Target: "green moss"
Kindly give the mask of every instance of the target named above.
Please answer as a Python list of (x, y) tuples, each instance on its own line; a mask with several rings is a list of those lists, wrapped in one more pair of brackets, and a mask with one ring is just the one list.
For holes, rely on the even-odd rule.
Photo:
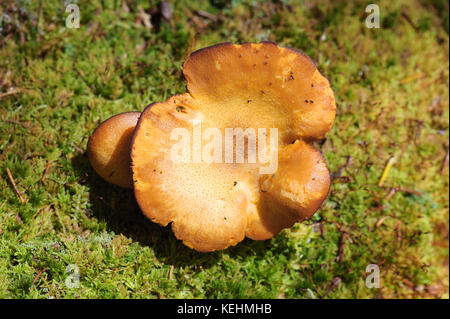
[[(0, 113), (0, 298), (299, 298), (448, 297), (448, 166), (440, 171), (449, 146), (448, 67), (448, 4), (444, 1), (422, 2), (418, 1), (380, 2), (381, 29), (366, 29), (365, 22), (367, 0), (338, 4), (332, 1), (321, 1), (311, 7), (301, 1), (264, 2), (254, 1), (182, 1), (173, 2), (173, 18), (169, 21), (161, 21), (158, 30), (144, 26), (139, 17), (140, 8), (149, 12), (158, 5), (157, 1), (140, 1), (125, 7), (121, 1), (78, 1), (81, 15), (81, 29), (65, 29), (66, 12), (62, 1), (16, 1), (19, 12), (6, 7), (0, 9)], [(153, 224), (142, 216), (131, 192), (105, 183), (92, 171), (85, 154), (87, 139), (98, 124), (112, 115), (126, 111), (143, 110), (145, 106), (186, 90), (180, 71), (185, 57), (194, 50), (223, 41), (242, 42), (272, 40), (304, 51), (315, 60), (334, 88), (338, 107), (337, 121), (321, 147), (332, 173), (336, 173), (328, 199), (312, 219), (264, 242), (246, 241), (223, 252), (201, 254), (191, 250), (175, 239), (170, 229)], [(369, 289), (365, 286), (366, 266), (373, 263), (380, 264), (381, 289)], [(65, 284), (71, 275), (65, 267), (72, 264), (79, 268), (80, 286), (72, 289)], [(395, 156), (396, 161), (383, 185), (377, 186), (389, 156)], [(6, 169), (10, 170), (26, 202), (22, 204), (9, 180)], [(219, 17), (216, 22), (197, 16), (194, 22), (195, 10), (204, 10)], [(45, 181), (40, 180), (48, 166)]]

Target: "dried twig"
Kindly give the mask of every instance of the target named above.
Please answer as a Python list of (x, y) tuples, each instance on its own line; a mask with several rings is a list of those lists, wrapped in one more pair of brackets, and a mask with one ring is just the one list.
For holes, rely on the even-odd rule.
[(402, 281), (406, 286), (412, 289), (414, 289), (415, 286), (413, 282), (412, 282), (408, 279), (407, 278), (403, 278)]
[(4, 93), (0, 93), (0, 99), (2, 99), (2, 98), (10, 95), (14, 95), (20, 92), (20, 89), (10, 89), (9, 91)]
[(397, 240), (399, 240), (400, 241), (402, 237), (402, 222), (400, 221), (398, 221), (396, 226)]
[(420, 32), (420, 29), (418, 27), (411, 18), (405, 11), (402, 11), (402, 14), (401, 14), (403, 18), (405, 18), (406, 21), (413, 27), (416, 32)]
[(439, 97), (441, 96), (437, 96), (437, 97), (433, 99), (429, 107), (428, 106), (428, 111), (430, 112), (434, 110), (440, 103), (441, 98)]
[(199, 29), (203, 29), (207, 27), (208, 25), (208, 23), (205, 23), (200, 20), (200, 19), (195, 16), (192, 16), (192, 20)]
[(23, 222), (18, 212), (15, 216), (16, 221), (21, 225), (23, 224)]
[(381, 177), (379, 181), (378, 186), (381, 187), (385, 181), (389, 173), (389, 172), (395, 161), (395, 157), (393, 156), (391, 156), (388, 161), (385, 167)]
[(169, 21), (171, 21), (173, 12), (172, 11), (172, 7), (169, 1), (162, 1), (160, 4), (160, 10), (161, 16), (164, 20)]
[(440, 173), (442, 175), (444, 173), (445, 169), (449, 162), (449, 151), (448, 149), (442, 165)]
[(334, 277), (331, 282), (329, 286), (324, 294), (321, 298), (325, 298), (331, 291), (341, 284), (342, 280), (340, 277)]
[(401, 84), (405, 84), (411, 82), (415, 80), (421, 79), (424, 75), (422, 73), (419, 73), (415, 74), (411, 76), (407, 77), (399, 82)]
[(70, 145), (80, 154), (84, 154), (85, 150), (84, 150), (78, 146), (76, 144), (72, 143), (69, 142)]
[(22, 196), (19, 190), (9, 169), (10, 168), (6, 168), (7, 173), (10, 180), (21, 202), (24, 203), (25, 201)]
[(217, 16), (205, 11), (201, 10), (197, 10), (195, 11), (194, 11), (197, 15), (210, 20), (214, 22), (216, 22), (218, 21), (218, 17)]
[(0, 120), (1, 122), (13, 124), (19, 125), (25, 128), (29, 129), (33, 126), (26, 123), (22, 123), (22, 122), (10, 119), (6, 119), (4, 120)]
[(47, 174), (48, 174), (49, 169), (51, 165), (51, 162), (49, 162), (46, 166), (46, 167), (43, 174), (41, 178), (41, 182), (44, 182)]
[(320, 222), (319, 227), (320, 233), (323, 238), (325, 235), (324, 222), (322, 222), (324, 221)]
[(385, 200), (388, 201), (391, 199), (396, 192), (396, 188), (391, 188), (391, 189), (388, 195), (386, 196)]
[(421, 197), (422, 197), (422, 194), (419, 192), (415, 190), (403, 187), (395, 187), (397, 188), (392, 188), (389, 193), (386, 197), (385, 200), (388, 201), (393, 197), (396, 192), (403, 192), (415, 195)]
[(376, 227), (379, 228), (383, 223), (387, 217), (388, 216), (384, 216), (378, 220), (376, 224)]
[(403, 192), (404, 192), (415, 195), (421, 197), (422, 197), (422, 194), (419, 192), (415, 190), (403, 187), (399, 187), (395, 189), (398, 191)]
[(344, 258), (345, 257), (344, 252), (345, 244), (348, 236), (347, 232), (343, 232), (340, 239), (339, 248), (339, 252), (338, 261), (341, 262)]
[(169, 280), (172, 280), (173, 276), (174, 265), (172, 264), (169, 271)]
[(148, 13), (146, 13), (144, 9), (140, 6), (139, 5), (137, 9), (138, 11), (138, 17), (142, 25), (147, 28), (152, 28), (151, 17)]
[(353, 158), (350, 156), (348, 156), (345, 164), (340, 166), (337, 172), (332, 174), (331, 177), (332, 180), (337, 178), (341, 177), (342, 173), (342, 171), (353, 164)]
[(47, 269), (48, 268), (45, 268), (41, 270), (35, 277), (30, 288), (31, 291), (33, 285), (34, 285), (41, 276)]

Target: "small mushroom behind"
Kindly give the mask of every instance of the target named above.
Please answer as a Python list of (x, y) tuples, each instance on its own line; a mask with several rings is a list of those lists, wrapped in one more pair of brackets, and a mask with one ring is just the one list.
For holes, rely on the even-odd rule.
[(138, 120), (141, 114), (140, 112), (126, 112), (112, 117), (100, 124), (91, 136), (88, 143), (87, 150), (88, 158), (92, 166), (98, 175), (108, 182), (126, 188), (133, 188), (131, 166), (130, 148), (132, 137)]

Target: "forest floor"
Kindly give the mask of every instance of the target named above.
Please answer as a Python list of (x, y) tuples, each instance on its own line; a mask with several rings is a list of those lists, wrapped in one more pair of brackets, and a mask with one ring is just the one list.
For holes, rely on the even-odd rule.
[[(24, 1), (0, 1), (0, 298), (448, 298), (449, 263), (449, 21), (447, 1), (379, 1), (380, 28), (366, 28), (367, 1), (289, 1), (263, 2), (246, 0), (172, 1), (170, 10), (158, 1), (76, 1), (80, 11), (80, 28), (67, 28), (64, 1)], [(334, 177), (329, 197), (313, 218), (266, 241), (247, 240), (227, 250), (206, 254), (193, 251), (176, 239), (170, 228), (151, 223), (141, 214), (131, 191), (110, 185), (100, 179), (90, 167), (85, 153), (87, 140), (98, 124), (113, 115), (126, 111), (141, 111), (150, 103), (165, 100), (173, 94), (186, 92), (181, 70), (183, 60), (195, 50), (221, 42), (257, 42), (268, 40), (303, 51), (315, 60), (321, 72), (329, 78), (335, 93), (338, 112), (333, 128), (319, 145)], [(366, 287), (367, 267), (372, 264), (379, 266), (381, 283), (379, 288)], [(392, 165), (380, 186), (380, 180), (389, 161)]]

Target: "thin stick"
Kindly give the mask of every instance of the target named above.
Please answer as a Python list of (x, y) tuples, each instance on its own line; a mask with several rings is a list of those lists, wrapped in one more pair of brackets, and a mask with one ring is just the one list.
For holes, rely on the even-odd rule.
[(420, 29), (418, 27), (411, 18), (404, 10), (401, 14), (406, 20), (414, 29), (416, 32), (420, 32)]
[(389, 193), (386, 197), (385, 200), (388, 201), (394, 196), (397, 191), (397, 189), (396, 188), (392, 188)]
[(25, 128), (30, 129), (30, 126), (21, 122), (15, 120), (9, 119), (4, 119), (6, 120), (1, 120), (0, 122), (8, 123), (13, 124), (19, 125)]
[(402, 222), (400, 221), (398, 221), (396, 227), (397, 236), (397, 240), (399, 240), (400, 241), (402, 237)]
[(388, 201), (394, 196), (396, 192), (403, 192), (415, 195), (421, 197), (422, 197), (422, 194), (419, 192), (415, 190), (403, 187), (399, 187), (395, 188), (392, 188), (389, 193), (386, 197), (385, 200)]
[(345, 244), (348, 236), (349, 235), (345, 232), (344, 231), (340, 239), (339, 248), (339, 254), (338, 259), (339, 262), (343, 261), (344, 257), (344, 252)]
[(342, 171), (350, 166), (353, 162), (353, 158), (350, 156), (348, 156), (347, 159), (346, 163), (344, 165), (340, 166), (337, 172), (332, 174), (331, 177), (333, 179), (341, 177), (342, 173)]
[(342, 280), (340, 277), (334, 277), (331, 282), (329, 286), (326, 291), (321, 298), (323, 299), (334, 289), (341, 284)]
[(25, 201), (21, 195), (20, 191), (19, 191), (12, 175), (9, 169), (10, 168), (6, 168), (7, 173), (10, 180), (19, 198), (22, 203), (25, 203)]
[(376, 226), (378, 228), (382, 225), (384, 221), (387, 217), (388, 216), (384, 216), (382, 217), (377, 221)]
[(20, 90), (18, 89), (12, 89), (5, 93), (1, 93), (0, 95), (0, 99), (2, 99), (2, 98), (7, 96), (16, 94), (20, 92)]
[(445, 169), (449, 162), (449, 150), (447, 150), (447, 154), (446, 155), (443, 163), (442, 166), (440, 173), (442, 175), (444, 173)]
[(41, 179), (41, 182), (44, 182), (47, 174), (51, 165), (51, 162), (49, 162), (46, 167)]
[(423, 74), (422, 73), (418, 73), (416, 74), (415, 74), (411, 76), (407, 77), (399, 82), (399, 84), (405, 84), (422, 78), (423, 76)]
[(378, 186), (381, 187), (385, 181), (393, 164), (394, 164), (395, 158), (396, 157), (391, 156), (388, 161), (385, 167), (382, 175), (379, 181)]
[(21, 225), (23, 224), (23, 222), (18, 212), (15, 216), (16, 221)]
[(43, 269), (37, 274), (32, 283), (32, 287), (40, 277), (47, 269), (48, 268), (45, 268)]
[(172, 280), (173, 276), (174, 265), (172, 264), (170, 268), (169, 275), (169, 280)]
[(218, 21), (218, 17), (217, 16), (202, 10), (196, 10), (195, 13), (196, 14), (202, 17), (210, 20), (214, 22), (216, 22)]
[(416, 195), (417, 196), (422, 197), (422, 194), (415, 190), (403, 187), (399, 187), (395, 190), (402, 192), (404, 192)]

